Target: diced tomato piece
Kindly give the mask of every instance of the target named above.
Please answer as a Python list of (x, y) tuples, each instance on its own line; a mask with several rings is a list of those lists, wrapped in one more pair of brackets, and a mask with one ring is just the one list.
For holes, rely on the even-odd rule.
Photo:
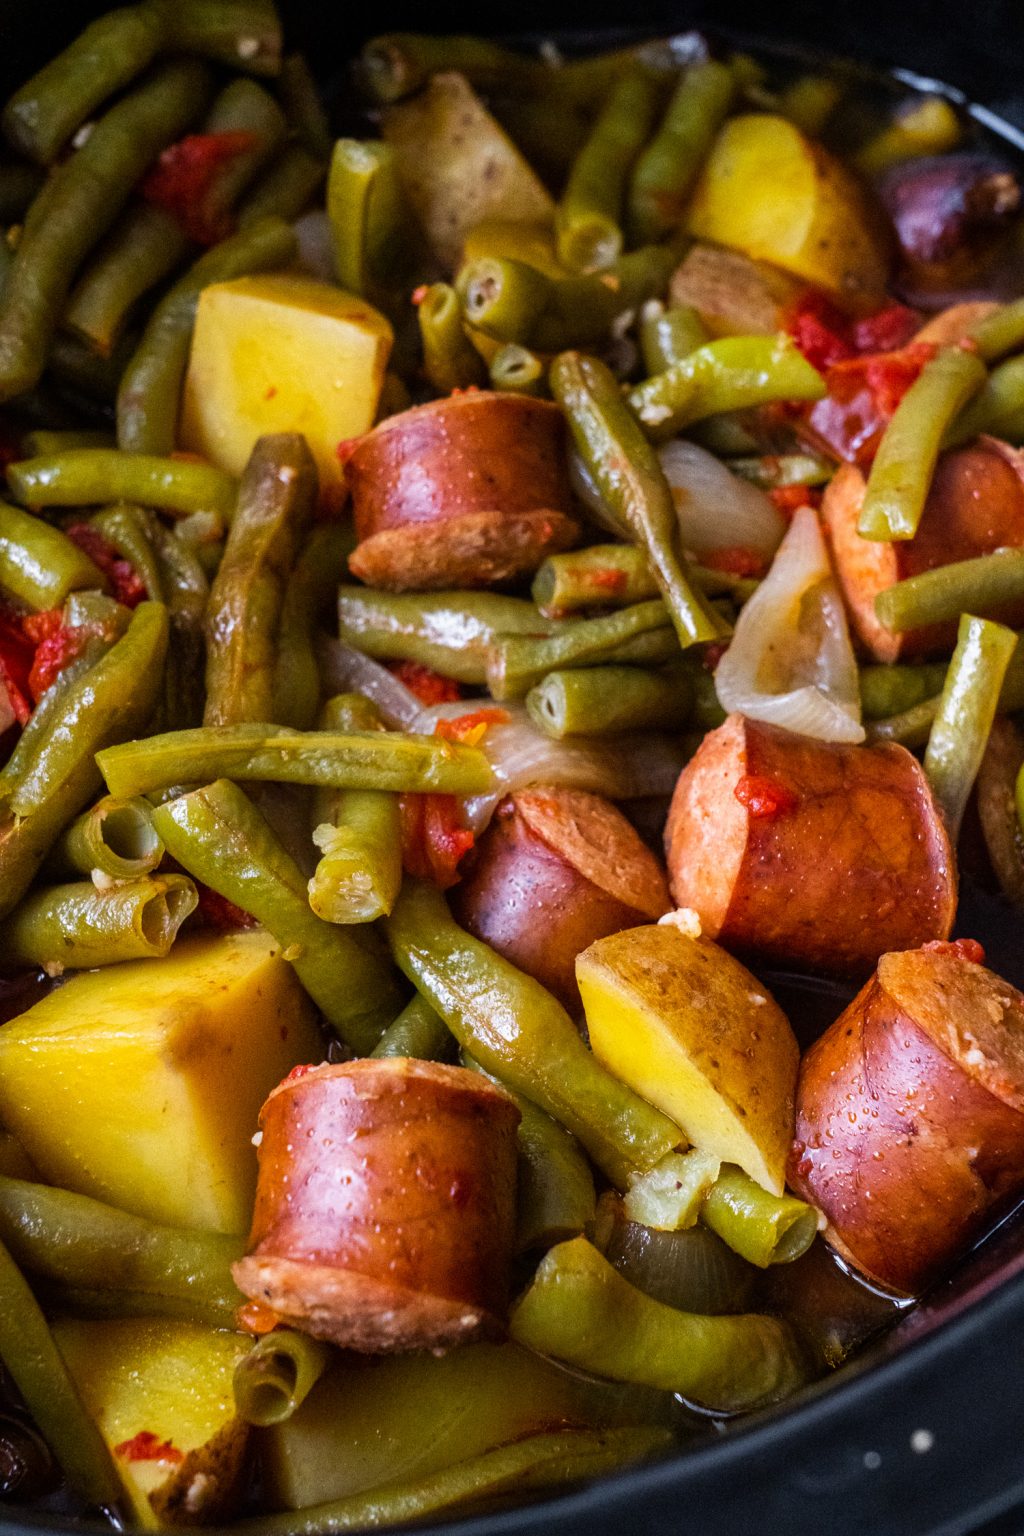
[(256, 141), (256, 135), (246, 130), (220, 133), (190, 135), (164, 149), (153, 169), (141, 184), (141, 194), (146, 200), (163, 208), (174, 217), (188, 236), (199, 244), (212, 245), (232, 232), (233, 222), (227, 213), (214, 211), (208, 206), (211, 192), (223, 166), (251, 148)]
[(788, 787), (777, 781), (764, 776), (744, 775), (734, 787), (734, 796), (748, 811), (752, 818), (773, 820), (794, 808), (798, 802), (796, 796)]
[(915, 343), (899, 351), (868, 355), (835, 364), (825, 372), (828, 395), (811, 406), (805, 417), (806, 433), (842, 460), (864, 466), (873, 459), (885, 429), (907, 391), (916, 380), (924, 366), (935, 354), (935, 347), (925, 343)]
[(60, 610), (50, 610), (43, 613), (30, 615), (23, 620), (25, 634), (35, 643), (35, 652), (28, 678), (29, 693), (36, 703), (52, 684), (61, 671), (81, 653), (88, 637), (84, 628), (66, 626)]
[(121, 557), (116, 548), (99, 530), (86, 523), (74, 523), (66, 529), (67, 535), (103, 572), (117, 601), (130, 608), (136, 607), (147, 596), (145, 585), (131, 562)]
[(510, 717), (506, 710), (494, 707), (485, 707), (451, 719), (442, 719), (437, 721), (434, 728), (434, 734), (452, 741), (472, 745), (478, 744), (490, 725), (507, 723)]
[(22, 726), (26, 724), (32, 713), (31, 694), (29, 680), (35, 652), (35, 646), (25, 633), (23, 618), (12, 609), (0, 606), (0, 686), (5, 690), (10, 707), (18, 724)]
[(177, 1464), (184, 1460), (184, 1453), (168, 1440), (161, 1441), (157, 1435), (150, 1431), (140, 1431), (138, 1434), (114, 1447), (114, 1455), (131, 1462), (150, 1461), (162, 1461)]
[(705, 551), (701, 554), (700, 563), (706, 568), (739, 577), (761, 577), (766, 569), (766, 561), (760, 553), (748, 547), (742, 546), (728, 546), (717, 550)]
[(388, 663), (390, 671), (426, 706), (458, 701), (462, 696), (462, 690), (457, 682), (438, 673), (425, 665), (409, 660)]
[(419, 878), (429, 880), (443, 890), (450, 888), (458, 880), (457, 865), (474, 844), (473, 833), (461, 825), (458, 802), (452, 794), (402, 794), (399, 799), (402, 829), (403, 867), (407, 872)]
[(906, 305), (894, 303), (861, 320), (856, 321), (853, 328), (854, 347), (859, 354), (893, 352), (906, 347), (920, 328), (921, 322), (917, 313)]
[(820, 290), (808, 289), (797, 301), (785, 318), (784, 323), (786, 329), (807, 361), (820, 371), (855, 355), (848, 319)]

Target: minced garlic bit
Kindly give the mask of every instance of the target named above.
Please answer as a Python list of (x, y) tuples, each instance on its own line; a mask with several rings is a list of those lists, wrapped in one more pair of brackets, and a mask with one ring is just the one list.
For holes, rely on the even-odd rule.
[(115, 878), (98, 868), (93, 868), (90, 873), (90, 879), (95, 889), (100, 892), (107, 892), (119, 883)]
[[(658, 921), (659, 926), (675, 926), (684, 936), (695, 939), (700, 938), (702, 934), (701, 921), (699, 915), (693, 908), (683, 907), (663, 915)], [(759, 1002), (764, 1002), (764, 998), (760, 998)]]

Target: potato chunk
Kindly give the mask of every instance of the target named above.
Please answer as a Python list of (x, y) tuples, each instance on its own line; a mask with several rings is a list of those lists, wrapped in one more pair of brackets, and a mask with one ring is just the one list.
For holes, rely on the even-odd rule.
[(252, 1342), (244, 1336), (177, 1320), (139, 1319), (88, 1321), (65, 1319), (54, 1324), (54, 1335), (71, 1373), (111, 1452), (137, 1521), (146, 1529), (168, 1524), (191, 1525), (230, 1515), (241, 1472), (248, 1427), (237, 1418), (232, 1388), (233, 1370)]
[(680, 1125), (694, 1146), (742, 1169), (766, 1189), (782, 1194), (785, 1164), (793, 1134), (794, 1098), (799, 1051), (787, 1019), (762, 986), (740, 963), (706, 938), (691, 938), (671, 923), (628, 930), (595, 942), (577, 959), (577, 972), (592, 1048), (605, 1067)]
[(883, 299), (888, 263), (880, 222), (857, 181), (846, 168), (784, 118), (762, 112), (735, 117), (726, 123), (713, 146), (693, 196), (688, 221), (690, 234), (741, 251), (753, 259), (770, 263), (823, 288), (851, 307), (871, 306)]
[(244, 1234), (249, 1225), (256, 1180), (256, 1155), (251, 1143), (262, 1101), (296, 1063), (319, 1060), (323, 1050), (312, 1022), (312, 1007), (274, 941), (261, 931), (179, 942), (167, 959), (139, 961), (77, 974), (0, 1031), (0, 1119), (15, 1133), (45, 1180), (169, 1225)]
[(339, 441), (363, 434), (373, 423), (392, 340), (391, 324), (367, 302), (329, 284), (288, 273), (245, 277), (205, 288), (200, 297), (185, 389), (180, 434), (181, 446), (202, 454), (227, 471), (239, 477), (259, 436), (293, 430), (305, 435), (318, 466), (322, 488), (329, 499), (340, 497), (341, 470), (336, 451)]

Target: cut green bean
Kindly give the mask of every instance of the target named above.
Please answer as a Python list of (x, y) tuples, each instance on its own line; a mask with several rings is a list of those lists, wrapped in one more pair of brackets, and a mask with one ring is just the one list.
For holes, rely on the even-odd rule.
[(182, 923), (197, 907), (197, 894), (192, 881), (176, 874), (113, 882), (108, 888), (98, 887), (90, 880), (42, 889), (24, 898), (0, 928), (0, 951), (12, 966), (38, 966), (57, 974), (69, 969), (86, 969), (138, 959), (164, 958), (170, 951)]
[(200, 723), (204, 706), (203, 681), (204, 638), (203, 625), (209, 589), (207, 579), (196, 554), (179, 539), (176, 532), (166, 528), (155, 514), (150, 513), (148, 521), (150, 537), (157, 558), (162, 589), (166, 597), (171, 637), (166, 664), (160, 722), (164, 730), (187, 729)]
[(517, 82), (520, 87), (531, 87), (543, 80), (548, 71), (542, 62), (515, 52), (488, 39), (475, 36), (439, 36), (411, 33), (390, 33), (373, 38), (364, 45), (359, 62), (360, 80), (373, 101), (387, 106), (413, 93), (436, 71), (459, 71), (475, 86), (508, 88)]
[(320, 189), (326, 174), (325, 163), (312, 155), (300, 142), (288, 142), (250, 187), (236, 209), (236, 222), (240, 230), (268, 217), (275, 217), (292, 221), (309, 208)]
[(233, 1379), (233, 1392), (238, 1413), (245, 1422), (261, 1427), (281, 1423), (295, 1413), (328, 1366), (334, 1353), (330, 1345), (292, 1329), (278, 1327), (255, 1342), (249, 1352), (236, 1366)]
[(621, 255), (623, 244), (621, 221), (628, 177), (649, 136), (660, 101), (660, 83), (651, 73), (637, 67), (626, 70), (612, 85), (598, 118), (574, 161), (555, 218), (559, 260), (576, 272), (600, 271), (612, 265)]
[(268, 218), (248, 226), (208, 250), (172, 288), (151, 315), (140, 343), (122, 375), (117, 400), (117, 435), (120, 448), (138, 456), (169, 454), (174, 451), (183, 382), (200, 293), (209, 285), (260, 272), (277, 270), (289, 264), (296, 254), (297, 242), (291, 226), (281, 219)]
[(1024, 550), (1006, 549), (972, 559), (941, 566), (896, 583), (875, 595), (875, 611), (880, 621), (890, 630), (901, 632), (932, 624), (954, 620), (967, 610), (985, 615), (1024, 596)]
[(153, 290), (183, 264), (194, 246), (179, 221), (168, 211), (155, 204), (139, 202), (131, 206), (94, 255), (71, 294), (63, 316), (63, 325), (102, 357), (110, 357), (140, 299)]
[(170, 18), (171, 45), (178, 51), (198, 54), (242, 71), (263, 76), (276, 76), (281, 68), (282, 34), (281, 23), (273, 0), (153, 0)]
[(371, 1054), (375, 1057), (408, 1057), (423, 1060), (450, 1061), (455, 1052), (455, 1042), (445, 1022), (427, 1000), (417, 993), (387, 1029)]
[(339, 638), (377, 660), (414, 660), (462, 683), (482, 685), (486, 680), (486, 660), (496, 637), (516, 634), (541, 636), (554, 633), (559, 625), (543, 616), (533, 604), (517, 598), (488, 593), (457, 592), (397, 594), (344, 585), (338, 591)]
[(949, 425), (986, 380), (985, 366), (975, 354), (960, 348), (945, 348), (927, 363), (899, 404), (885, 430), (870, 471), (858, 525), (860, 536), (883, 541), (912, 538), (917, 530), (942, 442)]
[(210, 83), (207, 69), (191, 60), (167, 63), (100, 118), (85, 141), (39, 197), (46, 205), (37, 218), (27, 217), (0, 303), (0, 399), (9, 399), (33, 387), (43, 372), (50, 342), (72, 284), (82, 262), (122, 212), (133, 187), (157, 154), (178, 136), (207, 105)]
[(546, 558), (536, 573), (531, 590), (533, 600), (541, 611), (553, 618), (561, 618), (585, 609), (600, 607), (624, 607), (658, 597), (659, 588), (646, 553), (636, 546), (627, 544), (603, 544)]
[(681, 361), (711, 339), (696, 310), (689, 306), (666, 307), (660, 300), (651, 300), (642, 307), (639, 330), (639, 337), (644, 368), (648, 376), (659, 374)]
[(947, 669), (945, 662), (917, 665), (900, 664), (882, 665), (869, 665), (860, 669), (859, 678), (862, 714), (869, 721), (881, 720), (902, 713), (931, 698), (941, 690)]
[(22, 443), (25, 457), (49, 457), (71, 449), (88, 448), (113, 448), (115, 444), (113, 434), (103, 430), (71, 429), (52, 430), (38, 429), (25, 434)]
[(648, 1459), (670, 1449), (675, 1440), (669, 1429), (655, 1428), (565, 1429), (530, 1435), (409, 1482), (393, 1482), (376, 1491), (360, 1493), (335, 1501), (239, 1523), (239, 1536), (334, 1536), (338, 1533), (401, 1524), (509, 1495), (521, 1496), (536, 1490), (552, 1490), (577, 1481), (593, 1479), (624, 1466)]
[(243, 1240), (217, 1233), (167, 1227), (80, 1194), (16, 1178), (0, 1179), (0, 1236), (19, 1265), (35, 1277), (64, 1286), (116, 1295), (122, 1291), (176, 1302), (214, 1314), (221, 1326), (231, 1326), (242, 1299), (231, 1278), (231, 1264), (244, 1253)]
[(1005, 626), (964, 613), (960, 618), (957, 644), (946, 678), (924, 756), (924, 770), (935, 799), (944, 816), (951, 839), (955, 844), (966, 805), (985, 751), (1004, 679), (1017, 645), (1017, 635)]
[(808, 1250), (818, 1231), (818, 1213), (813, 1207), (789, 1195), (777, 1196), (765, 1190), (739, 1168), (729, 1165), (723, 1168), (701, 1205), (700, 1219), (736, 1253), (759, 1268), (792, 1262)]
[(482, 360), (467, 338), (464, 330), (461, 306), (455, 289), (447, 283), (435, 283), (428, 288), (416, 309), (423, 352), (424, 371), (429, 382), (439, 392), (446, 394), (456, 389), (463, 389), (484, 383), (485, 371)]
[(206, 614), (206, 699), (204, 725), (219, 726), (274, 719), (276, 654), (287, 583), (301, 545), (311, 525), (318, 492), (317, 469), (304, 437), (296, 432), (260, 437), (253, 450), (240, 483), (237, 508), (218, 571), (212, 584)]
[(735, 90), (735, 78), (728, 66), (712, 60), (692, 64), (683, 74), (659, 128), (635, 167), (629, 191), (629, 219), (631, 236), (637, 243), (658, 240), (680, 227), (690, 192), (716, 134), (731, 105)]
[(969, 333), (980, 357), (987, 363), (991, 364), (1011, 352), (1019, 351), (1024, 344), (1024, 298), (1019, 298), (1011, 302), (1001, 305), (972, 326)]
[(330, 223), (336, 276), (343, 288), (373, 300), (395, 285), (409, 241), (409, 225), (392, 147), (381, 142), (341, 138), (335, 145), (328, 175), (327, 212)]
[(323, 923), (309, 908), (305, 878), (255, 806), (236, 785), (223, 779), (161, 805), (154, 810), (154, 823), (172, 857), (191, 874), (262, 923), (282, 946), (283, 957), (290, 960), (300, 981), (342, 1040), (360, 1055), (371, 1050), (398, 1007), (399, 993), (385, 952), (372, 931)]
[(646, 660), (667, 660), (678, 648), (665, 603), (656, 599), (591, 619), (579, 619), (563, 622), (558, 633), (548, 637), (498, 637), (492, 646), (487, 666), (487, 683), (494, 699), (522, 698), (550, 672), (557, 669), (581, 667), (624, 659), (632, 658), (646, 652)]
[(190, 219), (197, 218), (209, 237), (223, 238), (231, 232), (233, 207), (238, 199), (285, 141), (288, 131), (287, 121), (280, 106), (263, 86), (250, 79), (240, 78), (231, 81), (217, 97), (203, 126), (203, 133), (238, 135), (238, 152), (225, 160), (204, 191), (200, 206), (189, 210)]
[(509, 1331), (516, 1341), (592, 1374), (664, 1388), (717, 1411), (735, 1411), (782, 1398), (800, 1384), (805, 1375), (796, 1341), (783, 1321), (763, 1315), (709, 1316), (682, 1312), (646, 1296), (621, 1277), (585, 1238), (577, 1238), (553, 1248), (542, 1261), (532, 1282), (513, 1309)]
[(164, 855), (163, 845), (152, 824), (151, 806), (142, 798), (122, 799), (105, 796), (71, 824), (49, 856), (46, 867), (57, 872), (90, 875), (95, 869), (110, 880), (125, 881), (137, 879), (154, 871)]
[(320, 731), (300, 732), (269, 724), (255, 723), (178, 731), (127, 742), (99, 753), (96, 758), (111, 793), (129, 796), (163, 790), (178, 784), (227, 777), (242, 781), (293, 783), (341, 789), (389, 789), (397, 792), (476, 794), (493, 789), (493, 775), (487, 759), (479, 749), (436, 737), (393, 732), (369, 734)]
[(566, 353), (557, 358), (550, 371), (553, 394), (566, 411), (573, 440), (611, 517), (647, 552), (682, 647), (728, 635), (728, 628), (699, 592), (692, 590), (673, 498), (659, 460), (630, 413), (610, 370), (594, 359), (577, 353)]
[(536, 398), (544, 397), (548, 394), (546, 376), (547, 369), (544, 359), (526, 348), (514, 343), (508, 343), (501, 346), (494, 355), (489, 366), (490, 386), (496, 390)]
[(681, 670), (658, 672), (632, 667), (606, 666), (550, 673), (528, 693), (526, 703), (531, 719), (545, 734), (556, 739), (574, 735), (601, 736), (646, 729), (681, 730), (689, 723), (693, 702), (693, 687), (688, 673)]
[(13, 95), (3, 112), (3, 131), (9, 142), (30, 158), (46, 166), (54, 161), (73, 135), (106, 99), (125, 87), (150, 64), (167, 40), (163, 16), (152, 6), (140, 4), (113, 10), (90, 23), (82, 33)]
[(658, 442), (675, 435), (693, 423), (724, 413), (777, 401), (815, 401), (826, 393), (823, 377), (809, 364), (789, 337), (781, 333), (776, 336), (725, 337), (708, 343), (668, 369), (636, 386), (628, 394), (629, 405), (649, 436)]
[(125, 453), (116, 449), (84, 448), (70, 450), (53, 456), (19, 461), (9, 467), (8, 479), (11, 490), (20, 502), (33, 509), (48, 507), (100, 506), (113, 501), (131, 502), (183, 515), (202, 510), (216, 510), (229, 519), (234, 512), (238, 489), (236, 480), (210, 464), (159, 456)]
[[(397, 796), (384, 790), (366, 789), (343, 791), (321, 791), (317, 797), (313, 841), (322, 853), (309, 885), (309, 901), (314, 912), (326, 921), (338, 923), (365, 923), (390, 913), (400, 889), (402, 874), (401, 818)], [(368, 700), (357, 694), (339, 696), (326, 703), (320, 719), (321, 728), (338, 731), (366, 731), (383, 729), (379, 710)]]
[(958, 445), (984, 433), (1015, 443), (1024, 442), (1024, 355), (1008, 359), (993, 370), (976, 395), (950, 426), (945, 446)]
[(441, 891), (423, 882), (407, 879), (386, 927), (396, 963), (443, 1018), (461, 1046), (488, 1071), (530, 1099), (573, 1133), (612, 1181), (623, 1186), (630, 1172), (651, 1166), (680, 1141), (682, 1133), (668, 1119), (607, 1072), (583, 1044), (568, 1014), (543, 986), (455, 924)]
[(292, 53), (283, 60), (277, 88), (290, 126), (309, 152), (325, 162), (331, 154), (334, 141), (317, 84), (305, 58), (301, 53)]
[[(97, 405), (105, 409), (114, 403), (121, 373), (137, 342), (137, 334), (126, 332), (116, 343), (110, 357), (100, 356), (75, 335), (59, 330), (51, 340), (46, 361), (48, 375), (63, 392), (77, 398), (94, 418)], [(55, 419), (47, 414), (47, 421)]]
[(339, 576), (345, 572), (347, 557), (354, 546), (354, 531), (350, 524), (331, 522), (316, 525), (294, 565), (286, 587), (278, 630), (273, 682), (273, 719), (297, 729), (308, 729), (315, 721), (321, 696), (320, 675), (316, 655), (316, 631), (335, 600)]
[(0, 1359), (72, 1486), (94, 1506), (113, 1509), (121, 1495), (121, 1484), (97, 1426), (85, 1408), (40, 1309), (29, 1288), (6, 1248), (0, 1243)]
[(145, 586), (147, 597), (155, 601), (164, 601), (165, 593), (159, 563), (153, 546), (147, 514), (143, 508), (126, 503), (116, 503), (93, 515), (90, 522), (114, 547), (119, 555), (129, 562)]
[(43, 611), (60, 607), (71, 591), (86, 588), (103, 588), (107, 584), (105, 576), (88, 556), (60, 530), (19, 508), (0, 502), (0, 587), (30, 609)]
[(822, 486), (834, 475), (834, 463), (825, 458), (806, 453), (787, 454), (732, 458), (728, 467), (733, 472), (766, 491), (795, 486)]

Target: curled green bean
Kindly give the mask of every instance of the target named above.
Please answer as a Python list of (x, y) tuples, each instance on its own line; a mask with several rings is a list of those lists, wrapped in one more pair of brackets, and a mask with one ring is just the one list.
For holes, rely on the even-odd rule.
[(678, 228), (685, 211), (687, 199), (716, 134), (731, 105), (735, 89), (734, 73), (724, 64), (711, 60), (695, 63), (685, 71), (667, 109), (663, 121), (635, 167), (629, 191), (629, 219), (632, 238), (640, 243), (659, 239)]
[(160, 805), (154, 811), (154, 824), (173, 858), (198, 879), (260, 921), (281, 945), (285, 959), (290, 959), (301, 982), (342, 1040), (361, 1055), (373, 1048), (398, 1005), (399, 995), (385, 952), (372, 931), (324, 923), (309, 908), (305, 878), (255, 806), (235, 784), (224, 779)]
[(700, 1219), (736, 1253), (759, 1268), (795, 1261), (809, 1248), (818, 1231), (818, 1213), (813, 1207), (789, 1195), (777, 1196), (765, 1190), (739, 1168), (729, 1165), (722, 1168), (716, 1181), (705, 1197), (700, 1212)]
[(984, 754), (1005, 676), (1017, 645), (1017, 635), (1005, 626), (964, 613), (959, 620), (958, 639), (929, 736), (924, 759), (925, 773), (955, 844), (966, 805)]
[(256, 1342), (235, 1368), (233, 1383), (234, 1398), (239, 1415), (246, 1422), (261, 1427), (281, 1423), (299, 1408), (330, 1362), (333, 1353), (330, 1346), (308, 1335), (285, 1328), (276, 1328)]
[(142, 798), (122, 799), (105, 796), (74, 821), (55, 846), (47, 861), (47, 868), (57, 872), (74, 872), (90, 876), (95, 869), (111, 880), (124, 881), (137, 879), (155, 870), (164, 855), (163, 845), (152, 824), (151, 806)]
[(672, 437), (693, 423), (724, 413), (780, 400), (809, 401), (820, 399), (826, 393), (824, 380), (799, 351), (787, 335), (726, 337), (706, 344), (661, 373), (635, 386), (628, 394), (629, 405), (648, 435), (658, 441)]
[(103, 588), (106, 584), (105, 577), (88, 555), (60, 530), (20, 509), (0, 501), (0, 587), (31, 609), (42, 611), (60, 607), (71, 591), (84, 588)]
[(172, 874), (115, 882), (107, 888), (98, 888), (91, 880), (44, 888), (25, 897), (0, 928), (0, 944), (5, 961), (15, 966), (35, 965), (50, 970), (87, 969), (137, 959), (162, 958), (169, 953), (181, 925), (197, 906), (197, 893), (191, 880)]
[(229, 519), (234, 513), (238, 483), (222, 471), (206, 463), (149, 455), (123, 453), (116, 449), (80, 448), (47, 457), (19, 461), (9, 467), (8, 482), (18, 500), (32, 509), (47, 507), (99, 506), (116, 500), (159, 508), (182, 515), (201, 510), (217, 510)]
[(634, 667), (605, 666), (576, 670), (553, 671), (531, 689), (525, 701), (532, 721), (547, 735), (558, 739), (573, 735), (603, 736), (644, 729), (681, 730), (689, 723), (693, 702), (693, 686), (688, 673), (681, 670), (649, 671)]

